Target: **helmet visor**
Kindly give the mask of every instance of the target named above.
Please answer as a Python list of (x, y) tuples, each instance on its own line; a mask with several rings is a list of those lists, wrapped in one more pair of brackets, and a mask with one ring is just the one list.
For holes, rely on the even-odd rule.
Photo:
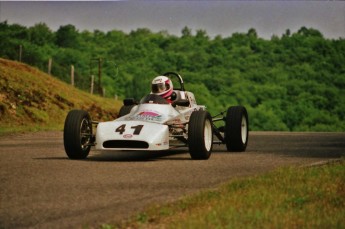
[(152, 89), (151, 87), (152, 93), (161, 93), (169, 89), (169, 84), (165, 83), (160, 83), (156, 84), (152, 84)]

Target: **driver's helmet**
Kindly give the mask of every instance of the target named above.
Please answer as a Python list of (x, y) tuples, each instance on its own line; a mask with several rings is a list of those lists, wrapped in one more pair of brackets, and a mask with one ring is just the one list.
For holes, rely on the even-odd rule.
[(153, 79), (151, 87), (151, 93), (154, 94), (159, 95), (164, 98), (167, 99), (172, 94), (173, 90), (173, 84), (171, 80), (168, 77), (164, 76), (158, 76)]

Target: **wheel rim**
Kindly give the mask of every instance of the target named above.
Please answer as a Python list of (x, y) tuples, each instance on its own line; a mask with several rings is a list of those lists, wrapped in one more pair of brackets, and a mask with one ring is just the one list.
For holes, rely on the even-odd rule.
[(81, 123), (80, 130), (80, 141), (81, 147), (83, 150), (87, 148), (90, 144), (91, 134), (92, 136), (92, 131), (90, 125), (89, 120), (85, 119), (83, 119)]
[(247, 121), (245, 116), (242, 116), (241, 127), (241, 137), (243, 144), (245, 144), (247, 140)]
[(205, 121), (204, 136), (204, 142), (206, 150), (209, 151), (211, 150), (212, 142), (212, 135), (213, 135), (212, 131), (212, 127), (210, 122), (208, 119)]

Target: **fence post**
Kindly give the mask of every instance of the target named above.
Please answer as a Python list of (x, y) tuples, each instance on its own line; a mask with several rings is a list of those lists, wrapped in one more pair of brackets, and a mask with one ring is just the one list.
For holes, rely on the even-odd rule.
[(94, 86), (94, 75), (91, 75), (91, 86), (90, 93), (93, 94)]
[(48, 74), (51, 75), (52, 62), (52, 58), (49, 58), (48, 63)]
[(98, 85), (99, 83), (98, 87), (99, 93), (102, 97), (102, 94), (104, 97), (104, 93), (101, 86), (101, 82), (102, 66), (102, 60), (100, 57), (98, 60), (98, 76), (99, 74), (98, 78), (99, 76), (98, 82), (99, 80)]
[(22, 62), (22, 45), (19, 45), (19, 62)]
[(74, 86), (74, 65), (71, 65), (71, 85)]

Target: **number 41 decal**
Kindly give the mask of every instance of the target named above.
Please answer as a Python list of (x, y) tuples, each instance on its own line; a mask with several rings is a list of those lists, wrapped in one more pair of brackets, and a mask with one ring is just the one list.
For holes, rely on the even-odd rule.
[[(136, 126), (131, 126), (131, 129), (135, 129), (134, 130), (133, 134), (135, 135), (139, 135), (144, 125), (138, 125)], [(117, 132), (121, 135), (125, 132), (126, 126), (126, 124), (124, 124), (122, 125), (117, 128), (116, 128), (115, 132)]]

